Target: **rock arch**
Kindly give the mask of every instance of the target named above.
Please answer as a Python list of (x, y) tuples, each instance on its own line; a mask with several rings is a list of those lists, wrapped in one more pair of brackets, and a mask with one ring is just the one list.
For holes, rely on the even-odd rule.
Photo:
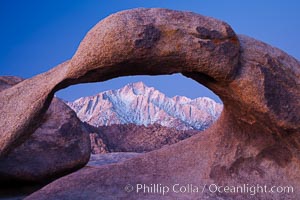
[[(0, 155), (4, 155), (26, 138), (25, 132), (32, 132), (39, 122), (40, 117), (47, 109), (54, 93), (58, 90), (73, 84), (88, 82), (102, 81), (120, 76), (145, 74), (150, 75), (181, 73), (207, 86), (221, 98), (224, 104), (224, 110), (220, 119), (208, 130), (202, 134), (168, 148), (150, 153), (122, 164), (81, 172), (95, 182), (91, 187), (98, 188), (97, 193), (87, 189), (88, 198), (103, 196), (114, 199), (124, 197), (131, 199), (154, 199), (152, 195), (144, 196), (126, 193), (121, 188), (128, 183), (154, 183), (171, 184), (171, 182), (200, 184), (216, 182), (220, 184), (232, 184), (253, 183), (281, 185), (285, 184), (299, 186), (300, 182), (299, 152), (300, 108), (300, 78), (300, 62), (274, 47), (245, 36), (237, 35), (226, 23), (196, 14), (162, 9), (135, 9), (114, 14), (98, 23), (84, 38), (73, 58), (45, 73), (24, 81), (17, 85), (0, 93), (0, 131)], [(59, 182), (45, 189), (52, 191), (49, 198), (66, 197), (68, 191), (80, 197), (80, 188), (87, 177), (66, 187), (60, 188), (65, 183), (64, 178)], [(43, 196), (43, 190), (33, 195), (32, 199)], [(202, 193), (202, 196), (214, 198), (217, 194)], [(228, 198), (231, 194), (218, 194), (221, 197)], [(262, 194), (258, 194), (257, 199), (267, 198)], [(100, 185), (104, 181), (110, 188)], [(69, 179), (74, 179), (77, 175), (70, 175)], [(275, 199), (278, 194), (272, 194)]]

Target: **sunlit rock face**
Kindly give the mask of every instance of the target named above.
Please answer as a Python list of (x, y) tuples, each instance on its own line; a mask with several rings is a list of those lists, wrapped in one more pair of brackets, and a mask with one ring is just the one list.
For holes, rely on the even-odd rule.
[[(202, 193), (169, 193), (164, 196), (150, 193), (125, 192), (124, 187), (128, 184), (143, 183), (149, 185), (155, 183), (170, 185), (177, 183), (183, 185), (188, 183), (200, 185), (210, 184), (227, 185), (249, 184), (258, 185), (290, 185), (297, 189), (300, 184), (300, 159), (299, 155), (300, 109), (299, 101), (300, 97), (300, 62), (278, 49), (246, 36), (237, 36), (229, 25), (221, 21), (192, 13), (159, 9), (136, 9), (117, 13), (108, 17), (100, 22), (86, 35), (72, 59), (44, 73), (22, 82), (0, 93), (0, 156), (4, 156), (20, 142), (34, 131), (51, 102), (54, 92), (73, 84), (88, 82), (102, 81), (121, 76), (144, 74), (153, 75), (179, 73), (191, 78), (208, 87), (220, 97), (224, 104), (221, 116), (211, 127), (202, 133), (174, 145), (127, 160), (122, 163), (95, 168), (86, 168), (56, 181), (31, 195), (26, 199), (162, 199), (282, 199), (281, 193), (259, 193), (254, 196), (244, 193), (213, 193), (207, 190)], [(299, 199), (300, 193), (295, 189), (293, 193), (284, 193), (284, 199)]]

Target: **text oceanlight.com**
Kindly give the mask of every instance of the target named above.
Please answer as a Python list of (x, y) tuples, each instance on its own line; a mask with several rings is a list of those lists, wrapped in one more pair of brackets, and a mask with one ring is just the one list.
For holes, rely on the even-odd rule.
[(256, 184), (243, 184), (234, 186), (230, 185), (206, 184), (201, 186), (192, 184), (176, 184), (172, 185), (154, 184), (134, 184), (136, 185), (127, 184), (124, 188), (125, 191), (128, 192), (156, 194), (165, 195), (169, 193), (202, 193), (206, 192), (215, 193), (232, 193), (232, 194), (236, 193), (252, 195), (255, 195), (259, 193), (293, 193), (294, 191), (293, 186), (271, 186)]

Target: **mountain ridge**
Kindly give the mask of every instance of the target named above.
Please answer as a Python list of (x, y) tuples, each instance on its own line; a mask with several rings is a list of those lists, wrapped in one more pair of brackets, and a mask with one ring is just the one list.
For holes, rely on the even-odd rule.
[(77, 114), (81, 120), (97, 127), (100, 126), (108, 126), (114, 124), (131, 124), (129, 123), (140, 125), (159, 124), (168, 127), (173, 127), (179, 130), (187, 130), (189, 129), (204, 130), (210, 126), (219, 116), (222, 110), (222, 105), (207, 97), (202, 97), (191, 99), (187, 97), (181, 96), (168, 97), (163, 93), (157, 90), (153, 87), (148, 87), (142, 82), (138, 82), (134, 83), (130, 83), (119, 89), (101, 92), (93, 96), (82, 97), (72, 102), (66, 102)]

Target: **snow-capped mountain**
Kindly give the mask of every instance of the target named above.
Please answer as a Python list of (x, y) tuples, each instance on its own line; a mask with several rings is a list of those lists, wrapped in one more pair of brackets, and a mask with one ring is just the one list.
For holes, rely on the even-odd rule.
[(77, 114), (81, 120), (95, 126), (106, 126), (114, 124), (127, 124), (131, 123), (139, 125), (159, 124), (168, 127), (174, 127), (179, 130), (195, 129), (199, 130), (203, 130), (209, 127), (219, 116), (222, 110), (222, 105), (207, 97), (192, 99), (182, 96), (177, 96), (170, 98), (164, 94), (152, 87), (147, 87), (143, 82), (138, 82), (129, 84), (120, 89), (102, 92), (94, 96), (80, 98), (72, 102), (67, 103)]

